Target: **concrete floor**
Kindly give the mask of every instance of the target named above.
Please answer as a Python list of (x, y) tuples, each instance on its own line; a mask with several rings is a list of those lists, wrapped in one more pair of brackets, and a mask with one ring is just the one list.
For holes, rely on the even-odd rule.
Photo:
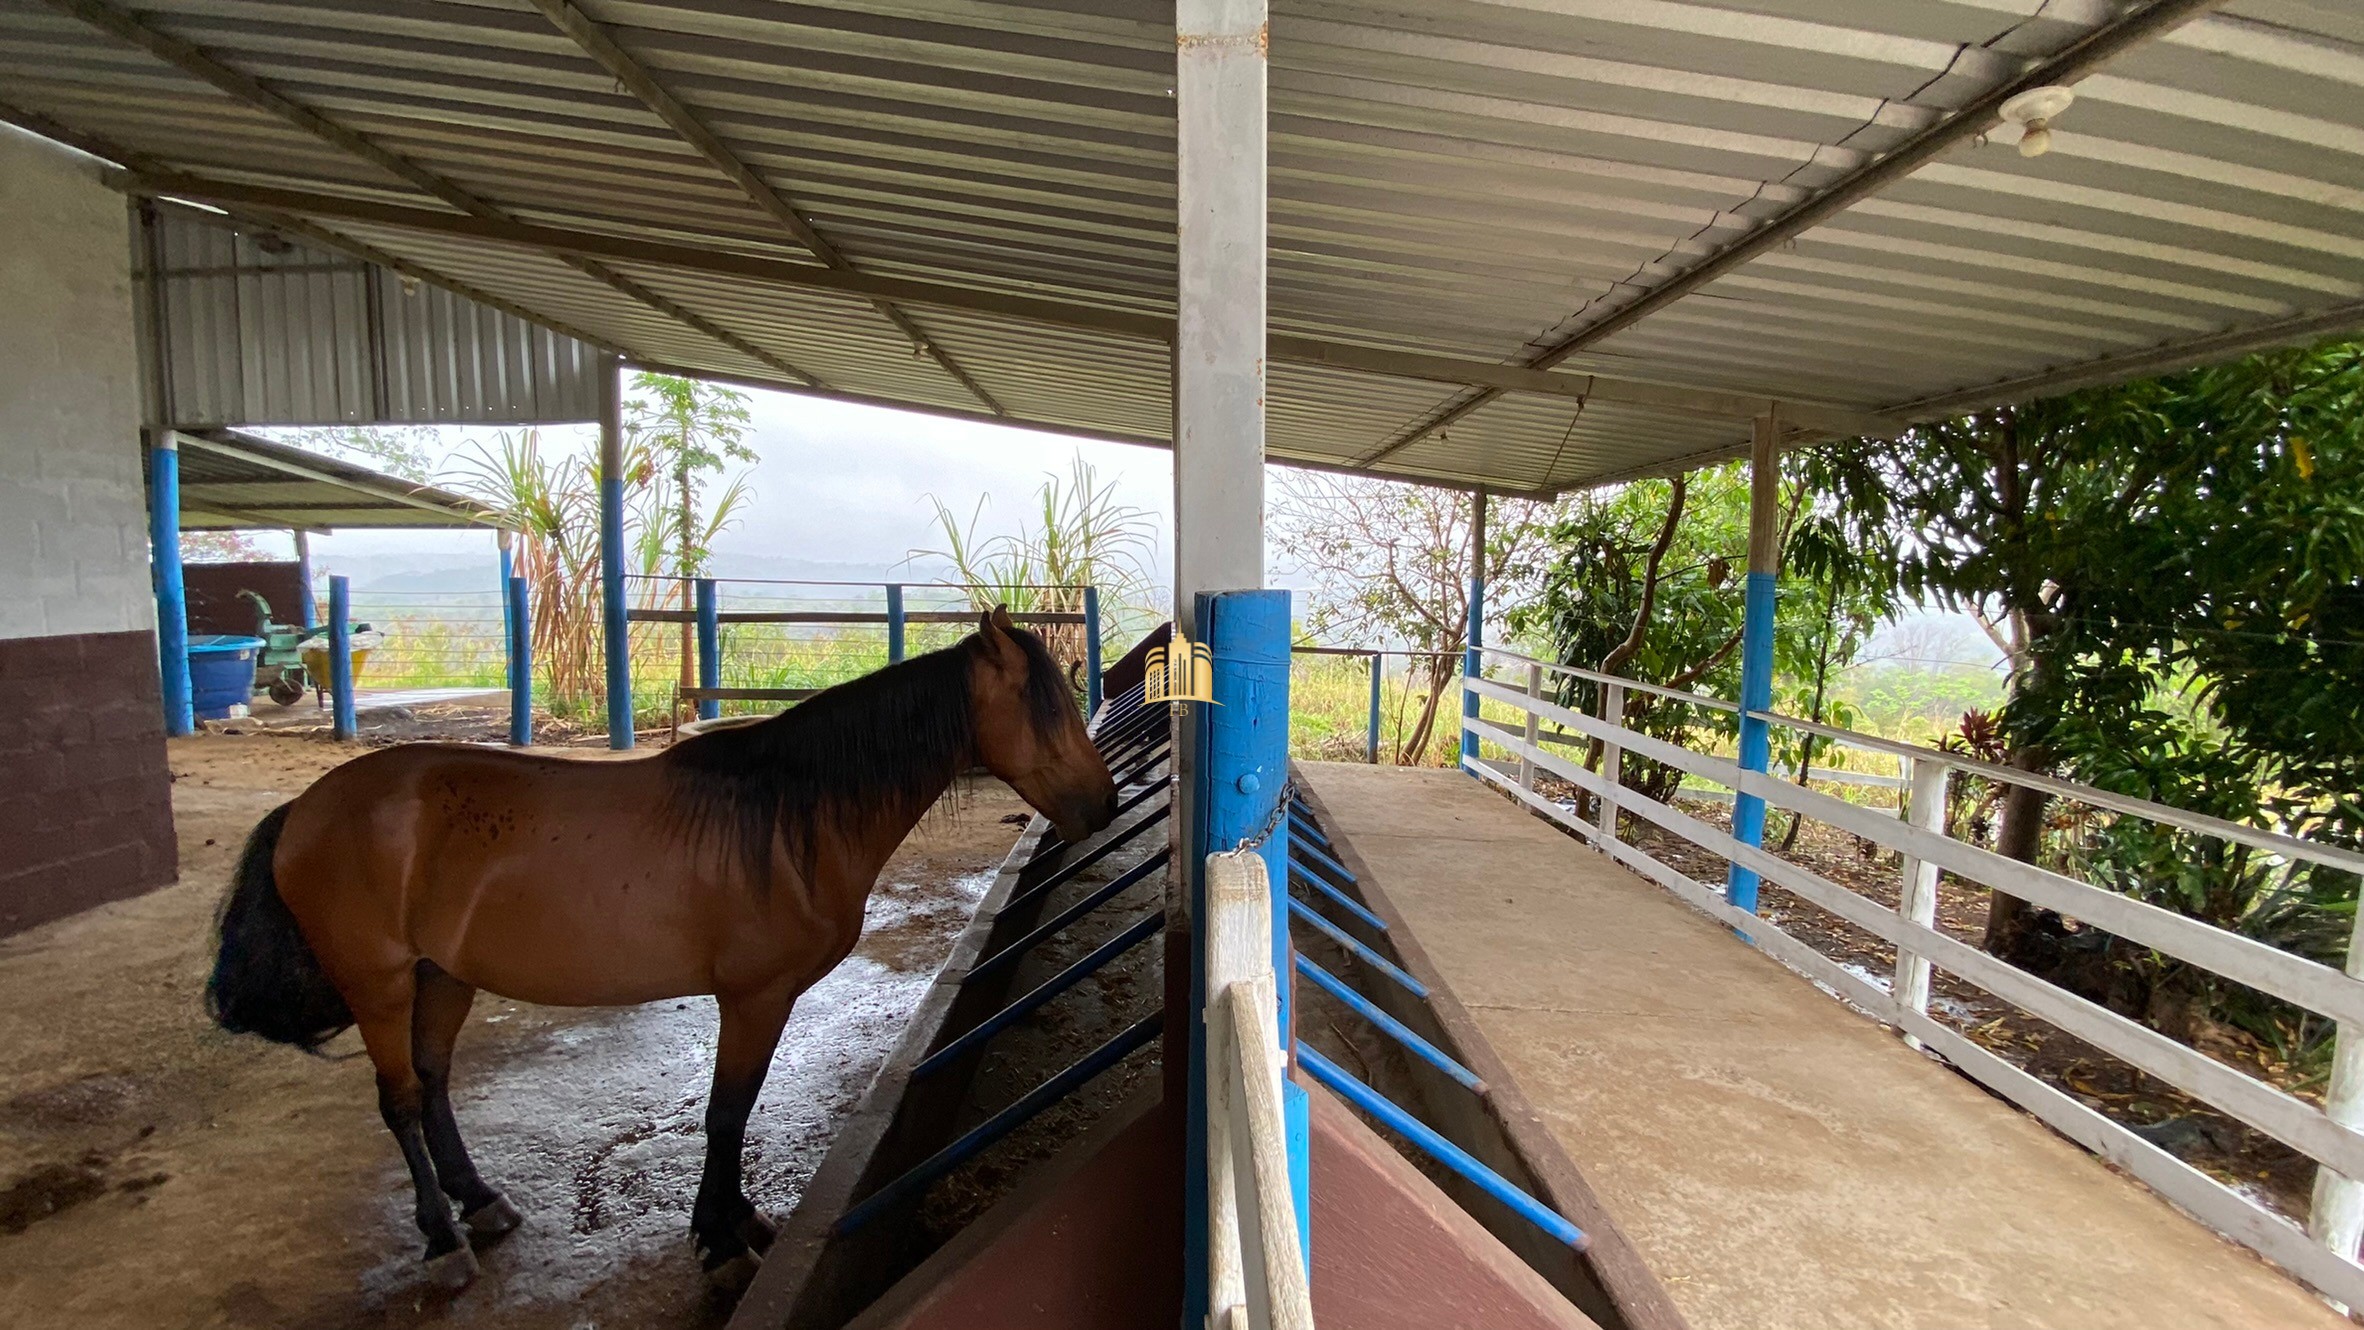
[[(479, 1165), (525, 1211), (525, 1226), (484, 1256), (484, 1276), (454, 1301), (424, 1293), (406, 1175), (376, 1112), (370, 1067), (348, 1032), (320, 1058), (212, 1029), (199, 1006), (213, 919), (233, 857), (255, 819), (355, 750), (299, 737), (202, 736), (171, 745), (183, 872), (179, 884), (0, 941), (0, 1327), (343, 1327), (438, 1325), (534, 1330), (719, 1326), (728, 1310), (706, 1290), (685, 1227), (702, 1155), (702, 1117), (715, 1025), (711, 999), (620, 1009), (560, 1010), (480, 998), (458, 1048), (454, 1103)], [(761, 1207), (783, 1214), (794, 1202), (1021, 828), (1001, 821), (1024, 805), (991, 780), (959, 788), (889, 863), (856, 954), (801, 1001), (750, 1127), (749, 1191)]]
[(1303, 773), (1329, 813), (1328, 831), (1350, 841), (1564, 1147), (1698, 1330), (2020, 1327), (2072, 1330), (2335, 1327), (2349, 1324), (2281, 1273), (2182, 1215), (2141, 1186), (1826, 995), (1678, 901), (1457, 772), (1306, 763)]

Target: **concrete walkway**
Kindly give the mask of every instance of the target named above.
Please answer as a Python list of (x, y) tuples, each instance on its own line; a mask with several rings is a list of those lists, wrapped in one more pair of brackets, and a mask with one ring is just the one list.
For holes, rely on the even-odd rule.
[(2348, 1324), (2290, 1279), (1826, 994), (1684, 905), (1458, 772), (1307, 763), (1302, 770), (1336, 835), (1349, 841), (1567, 1152), (1698, 1330), (2033, 1327), (2067, 1330), (2342, 1327)]

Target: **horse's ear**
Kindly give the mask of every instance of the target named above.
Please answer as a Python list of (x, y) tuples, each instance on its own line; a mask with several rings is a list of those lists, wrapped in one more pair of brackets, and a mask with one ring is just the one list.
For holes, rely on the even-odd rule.
[(981, 614), (978, 631), (985, 648), (1006, 667), (1023, 668), (1025, 661), (1024, 653), (1009, 633), (1013, 625), (1004, 605), (997, 605), (991, 610)]

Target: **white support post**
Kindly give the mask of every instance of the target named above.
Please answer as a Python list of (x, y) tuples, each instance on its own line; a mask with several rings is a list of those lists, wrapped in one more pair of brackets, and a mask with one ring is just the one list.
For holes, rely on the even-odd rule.
[(1175, 356), (1176, 622), (1188, 626), (1199, 592), (1259, 588), (1264, 580), (1262, 527), (1266, 376), (1266, 51), (1267, 7), (1263, 0), (1177, 0), (1177, 88), (1178, 298)]
[[(1530, 751), (1539, 745), (1540, 721), (1538, 713), (1533, 709), (1532, 702), (1540, 696), (1543, 674), (1540, 664), (1530, 664), (1527, 669), (1527, 683), (1526, 694), (1530, 701), (1524, 725), (1524, 739)], [(1522, 756), (1520, 763), (1520, 787), (1531, 792), (1534, 788), (1535, 766), (1531, 759)]]
[[(1175, 0), (1177, 287), (1173, 370), (1175, 522), (1174, 628), (1195, 637), (1201, 593), (1262, 588), (1267, 318), (1267, 110), (1268, 10), (1266, 0)], [(1207, 950), (1201, 892), (1206, 817), (1199, 718), (1194, 714), (1177, 720), (1173, 744), (1175, 869), (1167, 895), (1167, 965), (1172, 975), (1189, 968), (1194, 1007), (1219, 990), (1209, 984)], [(1208, 1242), (1211, 1125), (1208, 1028), (1195, 1018), (1169, 1023), (1165, 1054), (1168, 1092), (1186, 1100), (1185, 1325), (1199, 1325), (1212, 1307)], [(1269, 956), (1274, 935), (1267, 915), (1257, 936), (1261, 954)]]
[[(1602, 686), (1601, 719), (1606, 726), (1622, 727), (1625, 689), (1619, 684), (1606, 684)], [(1621, 779), (1622, 747), (1613, 741), (1604, 741), (1601, 769), (1604, 790), (1613, 792), (1618, 788)], [(1597, 822), (1604, 844), (1616, 842), (1618, 838), (1618, 809), (1612, 798), (1602, 797), (1597, 800)]]
[[(2343, 1259), (2355, 1261), (2364, 1242), (2364, 1179), (2347, 1176), (2326, 1165), (2318, 1165), (2312, 1192), (2308, 1234)], [(2351, 1022), (2340, 1022), (2336, 1029), (2333, 1061), (2323, 1111), (2333, 1121), (2352, 1130), (2364, 1131), (2364, 1029)], [(2364, 977), (2364, 911), (2360, 911), (2353, 927), (2345, 971), (2350, 977)]]
[[(1907, 759), (1908, 788), (1904, 793), (1904, 817), (1911, 825), (1942, 833), (1951, 767), (1933, 758)], [(1909, 922), (1926, 927), (1935, 926), (1939, 866), (1906, 853), (1903, 858), (1898, 913)], [(1926, 1012), (1932, 972), (1927, 958), (1901, 946), (1897, 949), (1892, 990), (1899, 1007), (1914, 1014)], [(1907, 1033), (1906, 1041), (1917, 1049), (1921, 1042)]]

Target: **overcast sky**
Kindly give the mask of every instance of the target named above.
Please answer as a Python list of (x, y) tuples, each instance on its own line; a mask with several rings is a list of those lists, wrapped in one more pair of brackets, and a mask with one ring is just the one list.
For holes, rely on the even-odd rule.
[[(1124, 503), (1150, 513), (1158, 544), (1149, 557), (1152, 572), (1164, 582), (1169, 568), (1172, 494), (1170, 455), (1163, 450), (1078, 440), (1042, 432), (762, 391), (749, 391), (752, 427), (746, 440), (760, 456), (748, 475), (752, 494), (736, 526), (716, 540), (716, 551), (874, 565), (899, 563), (915, 550), (942, 547), (930, 495), (941, 498), (966, 520), (982, 495), (989, 501), (976, 525), (980, 536), (1015, 531), (1035, 508), (1035, 493), (1050, 475), (1064, 476), (1080, 454)], [(314, 539), (315, 558), (325, 564), (348, 555), (471, 553), (491, 545), (490, 535), (475, 533), (350, 531)], [(545, 445), (590, 449), (596, 434), (590, 427), (545, 428)], [(471, 439), (490, 439), (496, 429), (444, 429), (447, 457)]]

